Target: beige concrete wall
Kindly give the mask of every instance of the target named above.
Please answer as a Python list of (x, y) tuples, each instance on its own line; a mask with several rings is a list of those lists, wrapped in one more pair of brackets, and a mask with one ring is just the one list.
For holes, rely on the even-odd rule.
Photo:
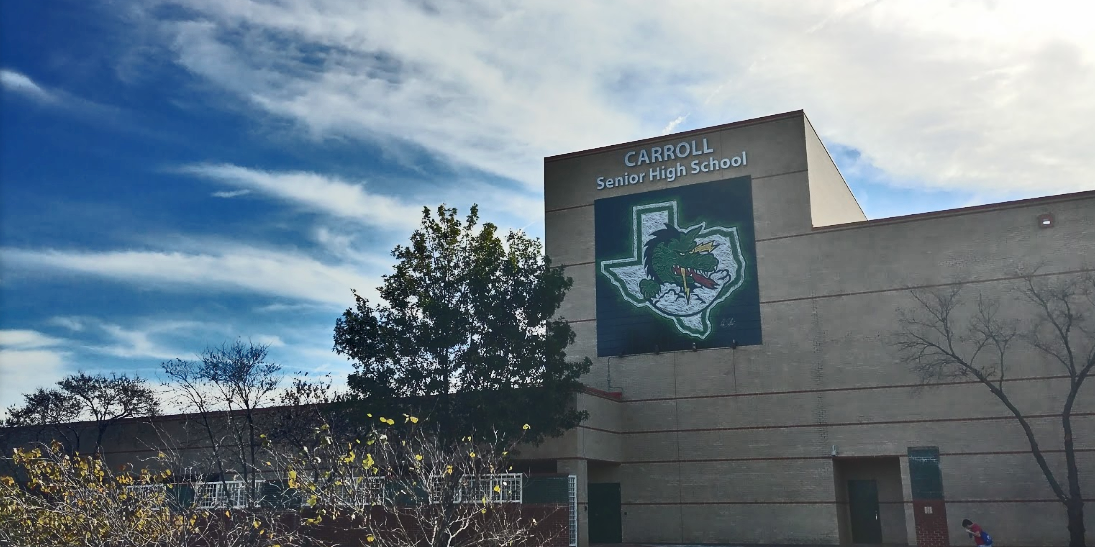
[[(578, 337), (569, 354), (594, 358), (586, 383), (596, 388), (622, 392), (619, 434), (603, 442), (619, 442), (625, 542), (840, 542), (838, 500), (831, 451), (835, 445), (841, 457), (889, 456), (900, 461), (902, 502), (889, 504), (887, 540), (915, 542), (906, 453), (909, 446), (939, 446), (953, 540), (962, 542), (958, 525), (965, 513), (988, 526), (1002, 543), (1033, 545), (1058, 543), (1067, 538), (1063, 511), (1037, 469), (1022, 431), (1008, 412), (983, 386), (959, 382), (918, 392), (916, 376), (900, 364), (890, 343), (900, 309), (913, 305), (907, 288), (958, 282), (1004, 299), (1006, 314), (1021, 315), (1012, 293), (1016, 270), (1042, 263), (1042, 273), (1064, 273), (1095, 266), (1095, 195), (1074, 196), (814, 230), (813, 225), (857, 219), (858, 209), (809, 124), (801, 115), (696, 133), (749, 149), (749, 169), (735, 174), (752, 174), (764, 345), (727, 349), (597, 358), (592, 199), (668, 186), (636, 185), (597, 192), (588, 184), (592, 173), (615, 169), (622, 153), (651, 143), (547, 160), (545, 180), (547, 250), (576, 282), (560, 314), (570, 320)], [(1005, 390), (1027, 415), (1059, 478), (1064, 475), (1059, 414), (1062, 404), (1061, 368), (1020, 349), (1014, 355)], [(1095, 490), (1095, 434), (1078, 434), (1085, 491)], [(1076, 409), (1075, 432), (1095, 431), (1095, 397), (1084, 397)], [(1036, 218), (1053, 212), (1057, 224), (1051, 229), (1038, 228)], [(700, 183), (725, 175), (678, 179), (679, 184)], [(580, 449), (592, 454), (601, 448), (586, 442)], [(1095, 512), (1089, 511), (1089, 529), (1095, 529)], [(667, 143), (695, 135), (665, 137)]]

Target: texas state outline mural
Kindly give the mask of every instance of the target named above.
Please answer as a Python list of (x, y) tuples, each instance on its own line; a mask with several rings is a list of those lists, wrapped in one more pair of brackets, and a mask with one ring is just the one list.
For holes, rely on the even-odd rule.
[(761, 340), (752, 215), (751, 184), (748, 176), (740, 178), (597, 200), (595, 204), (596, 226), (598, 355), (606, 356), (697, 348), (760, 344)]

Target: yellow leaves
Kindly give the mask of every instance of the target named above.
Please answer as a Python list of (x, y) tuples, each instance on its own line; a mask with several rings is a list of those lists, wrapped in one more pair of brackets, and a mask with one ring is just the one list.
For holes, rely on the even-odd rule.
[(414, 416), (409, 416), (409, 421), (412, 423), (417, 424), (419, 420), (420, 419)]
[(375, 542), (375, 537), (371, 534), (370, 534), (366, 537), (366, 541), (369, 543)]
[(317, 496), (313, 495), (307, 501), (307, 505), (314, 507), (318, 502), (318, 500)]
[(157, 457), (158, 459), (162, 460), (167, 458), (167, 456), (166, 454), (162, 452), (158, 452)]
[(526, 424), (523, 425), (522, 429), (524, 430), (528, 430), (530, 429), (530, 425), (526, 423)]
[(261, 523), (256, 519), (257, 520), (253, 520), (252, 525), (254, 529), (258, 529), (260, 527)]
[(423, 456), (419, 454), (416, 454), (415, 457), (416, 461), (421, 461), (423, 460)]
[(469, 454), (470, 458), (474, 459), (476, 457), (476, 453), (474, 452), (469, 452)]
[(501, 488), (498, 484), (493, 487), (493, 491), (497, 493), (501, 493)]
[(226, 517), (231, 518), (231, 514), (230, 511), (226, 510), (224, 514), (225, 514)]
[(446, 473), (450, 475), (453, 473), (453, 466), (451, 465), (447, 465), (446, 468)]
[(297, 472), (294, 470), (289, 470), (287, 476), (288, 480), (288, 484), (290, 488), (298, 488), (297, 476)]

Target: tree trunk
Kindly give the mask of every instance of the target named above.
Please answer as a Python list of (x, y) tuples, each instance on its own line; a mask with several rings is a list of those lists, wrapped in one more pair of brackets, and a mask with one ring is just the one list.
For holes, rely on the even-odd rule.
[(1083, 511), (1083, 499), (1079, 477), (1079, 472), (1075, 454), (1074, 438), (1071, 423), (1071, 413), (1080, 384), (1074, 384), (1062, 413), (1062, 422), (1064, 437), (1064, 446), (1069, 494), (1066, 504), (1068, 519), (1068, 528), (1070, 532), (1070, 547), (1085, 547), (1085, 527)]
[(1076, 498), (1070, 498), (1066, 504), (1068, 517), (1068, 528), (1070, 535), (1069, 547), (1086, 547), (1085, 538), (1085, 530), (1083, 504), (1083, 500)]

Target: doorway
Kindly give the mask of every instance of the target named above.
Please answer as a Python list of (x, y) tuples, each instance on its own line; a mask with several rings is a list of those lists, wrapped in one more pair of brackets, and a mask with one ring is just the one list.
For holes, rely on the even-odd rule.
[(848, 480), (847, 485), (850, 527), (852, 543), (857, 544), (881, 544), (883, 539), (881, 524), (877, 480)]
[(622, 543), (621, 493), (620, 483), (588, 483), (588, 530), (589, 544), (599, 544)]
[(899, 545), (908, 543), (900, 458), (891, 456), (879, 457), (838, 457), (833, 459), (834, 482), (840, 543), (844, 545)]

